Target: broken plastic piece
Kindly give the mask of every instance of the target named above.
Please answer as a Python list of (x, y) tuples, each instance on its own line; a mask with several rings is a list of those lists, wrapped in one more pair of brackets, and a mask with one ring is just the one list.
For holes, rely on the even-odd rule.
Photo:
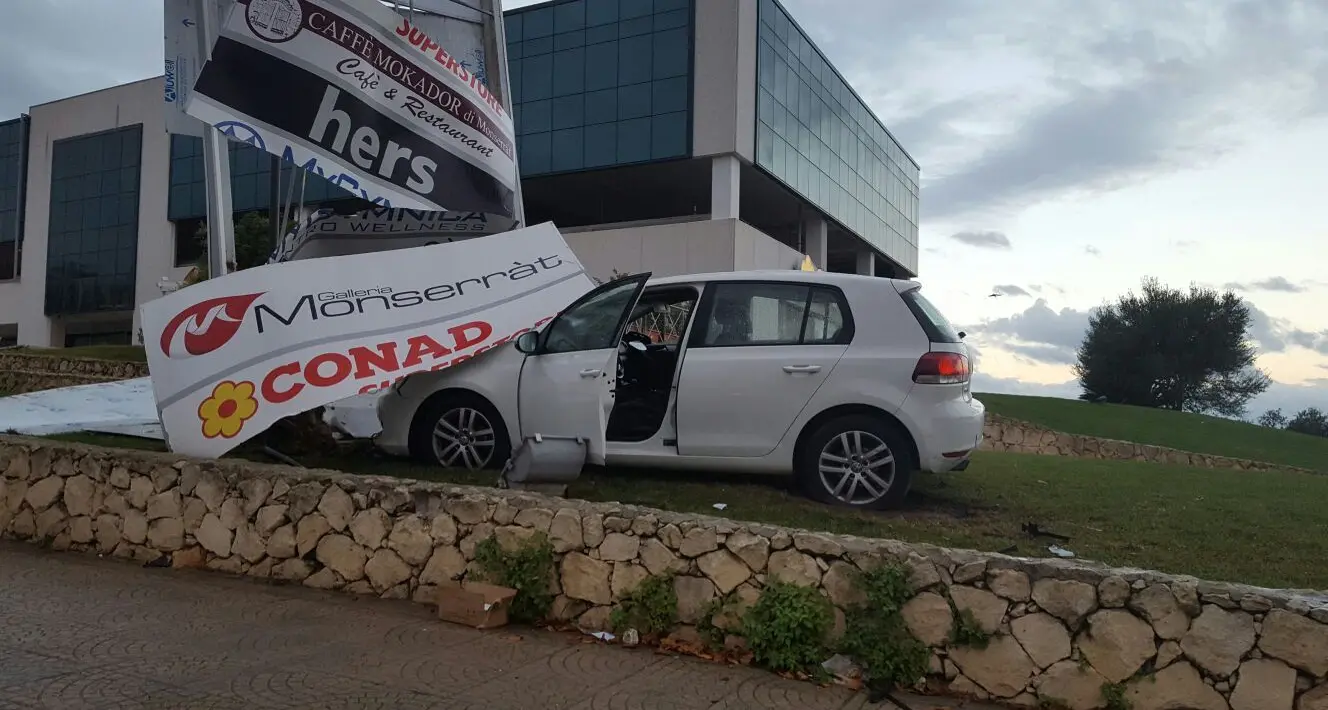
[(727, 508), (727, 504), (723, 503), (716, 503), (712, 506), (718, 510), (724, 510)]
[(589, 635), (602, 641), (611, 642), (617, 637), (615, 635), (609, 632), (601, 631), (587, 633)]
[(1073, 558), (1076, 556), (1074, 552), (1056, 545), (1052, 545), (1047, 548), (1049, 552), (1058, 557), (1063, 558)]

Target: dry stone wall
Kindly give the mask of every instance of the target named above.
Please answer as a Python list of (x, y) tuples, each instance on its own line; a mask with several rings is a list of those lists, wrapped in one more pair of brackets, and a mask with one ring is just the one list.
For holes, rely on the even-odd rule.
[(987, 413), (982, 448), (987, 450), (1110, 460), (1142, 461), (1210, 468), (1258, 471), (1286, 470), (1313, 473), (1317, 471), (1270, 463), (1188, 452), (1170, 448), (1054, 431), (1028, 422)]
[[(546, 533), (556, 552), (553, 615), (589, 630), (605, 629), (614, 604), (651, 575), (673, 575), (681, 622), (695, 625), (715, 598), (730, 594), (737, 607), (728, 624), (774, 579), (814, 587), (836, 606), (842, 631), (843, 608), (860, 598), (856, 574), (884, 562), (906, 565), (913, 593), (902, 612), (911, 633), (930, 648), (930, 690), (994, 700), (1016, 707), (1106, 708), (1103, 686), (1129, 700), (1134, 710), (1328, 710), (1328, 597), (1307, 592), (1260, 589), (1061, 560), (1030, 560), (890, 541), (831, 535), (611, 504), (595, 504), (508, 491), (452, 486), (240, 462), (185, 460), (170, 454), (121, 451), (16, 437), (0, 437), (0, 535), (140, 561), (158, 561), (359, 594), (431, 602), (438, 585), (476, 573), (475, 547), (490, 536), (509, 550), (538, 533)], [(985, 648), (951, 641), (958, 618), (992, 635)]]
[(47, 389), (128, 379), (148, 376), (147, 364), (105, 360), (65, 358), (0, 351), (0, 394), (17, 394)]

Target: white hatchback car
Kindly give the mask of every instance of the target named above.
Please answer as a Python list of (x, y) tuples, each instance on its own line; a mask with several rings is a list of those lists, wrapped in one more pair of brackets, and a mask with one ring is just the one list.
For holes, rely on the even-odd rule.
[(383, 451), (453, 467), (500, 468), (524, 434), (588, 436), (590, 463), (792, 475), (806, 495), (823, 502), (884, 509), (903, 501), (915, 471), (940, 472), (965, 468), (983, 436), (984, 405), (972, 397), (970, 360), (961, 336), (922, 294), (918, 282), (824, 272), (754, 271), (679, 276), (650, 280), (648, 274), (628, 276), (599, 286), (563, 310), (540, 331), (522, 334), (513, 345), (457, 368), (411, 375), (395, 384), (376, 404), (383, 432), (374, 440)]

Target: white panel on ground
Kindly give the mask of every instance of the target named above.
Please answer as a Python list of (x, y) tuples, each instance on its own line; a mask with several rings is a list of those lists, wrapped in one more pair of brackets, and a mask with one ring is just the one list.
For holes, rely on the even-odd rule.
[(11, 396), (0, 399), (0, 431), (13, 431), (24, 434), (41, 435), (91, 430), (107, 426), (121, 427), (159, 424), (150, 378), (143, 377), (129, 380), (61, 388)]
[[(0, 398), (0, 431), (31, 435), (47, 435), (82, 431), (165, 440), (158, 416), (150, 378), (144, 378), (52, 389)], [(375, 406), (379, 393), (356, 396), (330, 405), (325, 410), (324, 420), (334, 429), (352, 438), (368, 438), (381, 431)]]

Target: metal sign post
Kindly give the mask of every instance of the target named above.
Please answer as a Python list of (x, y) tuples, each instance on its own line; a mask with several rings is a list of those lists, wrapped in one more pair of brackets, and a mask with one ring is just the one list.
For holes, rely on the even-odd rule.
[[(513, 116), (513, 103), (511, 94), (506, 35), (502, 5), (502, 0), (482, 0), (483, 4), (488, 5), (485, 28), (486, 55), (497, 60), (487, 65), (492, 68), (487, 71), (490, 89), (499, 93), (502, 105), (509, 116)], [(516, 179), (514, 202), (514, 216), (520, 226), (526, 226), (519, 161), (514, 152), (513, 158), (517, 174)]]
[[(208, 235), (208, 274), (211, 279), (229, 273), (235, 257), (233, 214), (228, 143), (228, 138), (213, 126), (205, 126), (203, 132), (203, 138)], [(211, 50), (219, 31), (222, 18), (219, 14), (217, 4), (212, 0), (194, 0), (196, 13), (201, 19), (196, 28), (200, 56), (204, 62), (211, 58)]]

